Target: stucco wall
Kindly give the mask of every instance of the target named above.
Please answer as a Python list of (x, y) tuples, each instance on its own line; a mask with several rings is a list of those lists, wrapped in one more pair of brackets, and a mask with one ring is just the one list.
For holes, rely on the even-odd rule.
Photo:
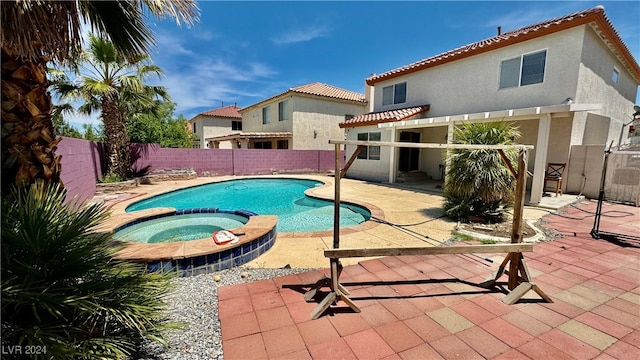
[(317, 149), (330, 150), (334, 149), (334, 145), (329, 144), (329, 140), (344, 140), (344, 129), (340, 128), (339, 124), (345, 120), (345, 115), (359, 115), (365, 113), (365, 104), (360, 105), (352, 103), (344, 102), (321, 100), (316, 98), (298, 97), (293, 97), (290, 103), (293, 113), (293, 149)]
[[(192, 120), (196, 125), (196, 133), (200, 141), (201, 148), (207, 148), (207, 141), (204, 139), (211, 137), (224, 136), (238, 131), (232, 130), (232, 121), (241, 121), (241, 119), (221, 118), (199, 115)], [(219, 149), (232, 149), (232, 144), (228, 140), (219, 144)]]
[[(618, 145), (620, 132), (622, 125), (630, 121), (637, 92), (638, 84), (625, 69), (620, 62), (611, 52), (592, 29), (588, 28), (584, 35), (582, 59), (579, 69), (580, 76), (575, 100), (580, 103), (596, 103), (602, 105), (602, 109), (596, 113), (602, 116), (609, 117), (610, 121), (600, 117), (589, 117), (585, 114), (581, 116), (581, 121), (584, 126), (583, 133), (579, 134), (580, 128), (575, 128), (578, 133), (574, 135), (572, 144), (608, 144), (614, 140), (614, 145)], [(594, 134), (586, 134), (593, 128), (607, 132), (598, 134), (605, 138), (595, 143)], [(619, 71), (618, 83), (613, 82), (612, 77), (614, 68)], [(584, 142), (578, 141), (581, 136), (586, 137)], [(627, 142), (623, 137), (623, 143)]]
[[(374, 110), (379, 111), (426, 104), (432, 105), (426, 116), (432, 117), (488, 111), (560, 104), (568, 97), (575, 97), (578, 80), (578, 69), (582, 52), (581, 47), (585, 27), (581, 26), (558, 33), (552, 34), (492, 51), (374, 84)], [(520, 56), (519, 55), (547, 49), (544, 83), (503, 89), (499, 89), (499, 78), (501, 61)], [(407, 103), (382, 106), (382, 88), (402, 81), (407, 81)]]
[[(378, 182), (389, 182), (390, 154), (391, 148), (387, 146), (383, 146), (380, 150), (380, 160), (376, 160), (356, 159), (347, 171), (347, 176), (354, 178)], [(357, 140), (357, 134), (367, 132), (381, 132), (381, 141), (391, 141), (391, 132), (387, 130), (383, 130), (379, 129), (375, 126), (368, 126), (366, 127), (350, 128), (346, 133), (347, 140)], [(346, 158), (349, 159), (354, 152), (356, 148), (355, 146), (346, 146)]]
[[(366, 104), (358, 104), (337, 100), (330, 100), (325, 98), (290, 95), (275, 98), (258, 106), (250, 107), (242, 111), (244, 132), (292, 132), (292, 138), (289, 149), (300, 150), (312, 149), (317, 150), (333, 150), (333, 145), (329, 145), (329, 140), (344, 140), (344, 130), (337, 125), (345, 120), (345, 115), (360, 115), (366, 111)], [(278, 103), (288, 99), (288, 120), (278, 121)], [(262, 109), (269, 105), (270, 123), (263, 124)]]

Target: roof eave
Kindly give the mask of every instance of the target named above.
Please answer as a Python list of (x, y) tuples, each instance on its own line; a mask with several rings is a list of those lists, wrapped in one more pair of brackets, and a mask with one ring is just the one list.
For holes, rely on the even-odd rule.
[(371, 86), (377, 83), (423, 70), (448, 63), (494, 50), (515, 44), (569, 29), (575, 27), (595, 22), (599, 29), (604, 32), (609, 39), (614, 43), (614, 47), (628, 64), (628, 69), (635, 79), (640, 82), (640, 68), (628, 49), (606, 19), (604, 12), (593, 12), (586, 15), (561, 24), (545, 27), (507, 39), (482, 46), (460, 53), (449, 56), (443, 59), (437, 60), (401, 70), (401, 67), (397, 71), (391, 70), (388, 74), (379, 75), (366, 79), (366, 83)]

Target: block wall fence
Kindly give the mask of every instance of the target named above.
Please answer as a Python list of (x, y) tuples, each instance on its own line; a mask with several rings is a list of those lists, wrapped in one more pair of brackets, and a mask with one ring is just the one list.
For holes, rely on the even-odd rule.
[[(168, 172), (178, 170), (193, 169), (199, 177), (236, 175), (237, 176), (279, 174), (324, 173), (335, 170), (335, 155), (333, 150), (287, 150), (265, 149), (194, 149), (162, 148), (157, 144), (131, 144), (132, 170), (138, 174), (148, 174)], [(68, 192), (68, 198), (75, 196), (85, 199), (95, 196), (96, 184), (106, 171), (105, 149), (102, 143), (79, 139), (62, 137), (55, 154), (62, 155), (62, 180)], [(344, 166), (344, 150), (341, 154), (341, 161)]]

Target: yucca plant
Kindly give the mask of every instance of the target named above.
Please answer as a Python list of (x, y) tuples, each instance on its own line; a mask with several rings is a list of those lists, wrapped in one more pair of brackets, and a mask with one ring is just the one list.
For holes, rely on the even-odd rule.
[(164, 296), (170, 289), (169, 274), (148, 273), (139, 265), (114, 260), (110, 234), (98, 232), (97, 227), (107, 216), (101, 205), (80, 206), (75, 202), (65, 203), (65, 190), (58, 184), (38, 180), (28, 187), (14, 188), (10, 195), (2, 198), (2, 290), (2, 345), (39, 346), (40, 353), (36, 358), (58, 359), (123, 358), (134, 354), (143, 340), (147, 339), (165, 344), (162, 331), (173, 325), (165, 321)]
[[(500, 221), (503, 213), (498, 209), (502, 206), (507, 206), (513, 203), (513, 193), (515, 185), (515, 180), (504, 163), (498, 151), (485, 149), (474, 150), (454, 149), (447, 152), (447, 160), (449, 164), (444, 190), (445, 201), (445, 212), (448, 216), (457, 220), (468, 221), (469, 216), (479, 216), (491, 221)], [(461, 144), (492, 145), (512, 145), (520, 135), (519, 130), (510, 123), (504, 122), (493, 122), (491, 123), (466, 123), (454, 129), (454, 143)], [(516, 164), (517, 152), (513, 151), (505, 151), (505, 155), (509, 158), (512, 164)]]

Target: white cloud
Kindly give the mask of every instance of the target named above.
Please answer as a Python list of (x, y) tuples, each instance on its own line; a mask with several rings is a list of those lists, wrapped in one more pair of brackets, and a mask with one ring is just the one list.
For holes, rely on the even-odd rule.
[(272, 42), (277, 45), (285, 45), (289, 44), (309, 41), (317, 38), (322, 37), (328, 36), (331, 30), (328, 26), (324, 25), (318, 25), (320, 26), (315, 26), (292, 30), (288, 32), (277, 37), (271, 38)]

